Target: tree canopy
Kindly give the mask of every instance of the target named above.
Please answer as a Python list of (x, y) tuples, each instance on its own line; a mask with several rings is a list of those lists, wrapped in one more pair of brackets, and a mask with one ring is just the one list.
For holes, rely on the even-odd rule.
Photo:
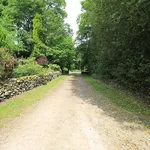
[(149, 89), (150, 77), (150, 35), (150, 2), (147, 0), (132, 0), (128, 1), (108, 0), (85, 0), (81, 2), (82, 6), (82, 13), (78, 19), (79, 27), (78, 36), (76, 40), (77, 46), (78, 44), (78, 49), (82, 55), (82, 65), (86, 67), (90, 73), (95, 75), (98, 78), (114, 81), (125, 87), (133, 89), (139, 93), (144, 93), (148, 94)]
[[(70, 68), (68, 64), (71, 62), (74, 52), (74, 45), (71, 39), (72, 31), (69, 25), (64, 22), (65, 17), (67, 17), (67, 13), (65, 11), (65, 7), (66, 5), (65, 0), (24, 0), (26, 1), (18, 0), (0, 0), (0, 48), (8, 48), (15, 57), (20, 57), (27, 58), (32, 56), (36, 58), (43, 57), (47, 58), (50, 63), (55, 63), (60, 64), (64, 67)], [(58, 58), (55, 58), (57, 54)]]

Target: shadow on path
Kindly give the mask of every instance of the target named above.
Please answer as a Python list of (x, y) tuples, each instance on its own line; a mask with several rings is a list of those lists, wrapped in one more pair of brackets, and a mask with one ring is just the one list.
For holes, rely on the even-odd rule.
[[(84, 80), (83, 76), (79, 73), (72, 73), (69, 75), (74, 77), (69, 80), (70, 84), (71, 82), (72, 88), (72, 93), (77, 97), (81, 98), (83, 101), (92, 105), (96, 105), (99, 109), (103, 110), (103, 115), (109, 116), (110, 117), (117, 121), (121, 126), (123, 129), (130, 130), (144, 130), (139, 124), (143, 123), (139, 120), (137, 115), (135, 115), (132, 113), (127, 112), (123, 110), (118, 106), (116, 106), (110, 103), (108, 99), (103, 96), (99, 94)], [(129, 124), (131, 125), (125, 125), (124, 123), (131, 123)], [(130, 124), (134, 123), (134, 126), (133, 126)], [(134, 122), (136, 121), (139, 123), (137, 123)]]

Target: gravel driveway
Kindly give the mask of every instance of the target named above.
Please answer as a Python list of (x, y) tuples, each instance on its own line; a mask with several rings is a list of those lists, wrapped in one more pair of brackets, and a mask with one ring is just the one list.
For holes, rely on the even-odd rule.
[(108, 113), (103, 107), (103, 103), (100, 103), (100, 99), (89, 85), (84, 81), (83, 77), (76, 75), (71, 75), (58, 87), (51, 93), (47, 93), (43, 99), (35, 105), (30, 108), (20, 117), (16, 119), (12, 122), (10, 127), (5, 128), (0, 131), (0, 150), (106, 150), (144, 150), (149, 150), (150, 146), (150, 134), (147, 133), (145, 129), (134, 123), (129, 122), (125, 121), (121, 121), (112, 114), (117, 112)]

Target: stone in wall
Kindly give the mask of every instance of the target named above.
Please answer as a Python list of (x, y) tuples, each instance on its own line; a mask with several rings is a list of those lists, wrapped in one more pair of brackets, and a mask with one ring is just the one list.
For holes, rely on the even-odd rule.
[(12, 97), (20, 94), (26, 91), (28, 91), (36, 87), (46, 84), (50, 81), (60, 76), (62, 74), (59, 72), (52, 72), (54, 73), (49, 73), (42, 75), (26, 76), (28, 77), (15, 78), (9, 79), (5, 81), (1, 81), (0, 84), (0, 101), (2, 101), (6, 99), (8, 99)]

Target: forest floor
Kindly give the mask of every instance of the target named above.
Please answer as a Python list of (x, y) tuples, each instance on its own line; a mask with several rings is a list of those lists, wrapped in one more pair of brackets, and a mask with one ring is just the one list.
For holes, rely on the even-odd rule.
[(149, 129), (131, 119), (129, 114), (125, 113), (117, 107), (104, 101), (104, 97), (100, 95), (83, 79), (85, 78), (77, 74), (75, 75), (71, 75), (65, 79), (66, 80), (51, 93), (47, 93), (43, 98), (34, 105), (29, 108), (19, 117), (13, 120), (7, 127), (0, 129), (0, 150), (149, 150), (150, 146), (150, 134)]

